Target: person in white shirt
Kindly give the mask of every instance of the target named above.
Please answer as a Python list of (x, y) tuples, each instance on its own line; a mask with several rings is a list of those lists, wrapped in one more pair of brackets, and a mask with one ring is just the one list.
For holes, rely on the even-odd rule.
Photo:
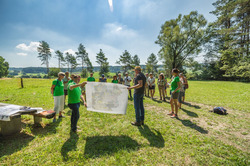
[[(124, 80), (124, 85), (128, 86), (129, 87), (130, 87), (130, 83), (132, 79), (131, 79), (130, 75), (129, 77), (127, 72), (126, 71), (124, 79), (123, 82)], [(131, 91), (132, 90), (129, 90), (130, 98), (132, 98)]]
[(150, 73), (150, 77), (148, 77), (147, 82), (151, 97), (152, 100), (155, 93), (155, 76), (154, 78), (152, 73)]

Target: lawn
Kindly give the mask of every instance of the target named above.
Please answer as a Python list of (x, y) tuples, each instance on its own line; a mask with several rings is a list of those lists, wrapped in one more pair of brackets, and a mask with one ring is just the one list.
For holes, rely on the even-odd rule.
[[(66, 107), (64, 111), (65, 118), (55, 123), (50, 120), (43, 120), (42, 127), (34, 127), (32, 117), (27, 115), (22, 118), (22, 129), (21, 133), (11, 136), (5, 137), (0, 137), (0, 165), (249, 165), (249, 136), (250, 130), (249, 118), (250, 84), (234, 82), (208, 81), (189, 81), (189, 88), (187, 91), (186, 102), (179, 114), (179, 119), (171, 119), (167, 114), (170, 109), (169, 99), (165, 102), (160, 101), (157, 89), (154, 101), (146, 96), (144, 102), (146, 113), (145, 125), (141, 127), (136, 127), (129, 124), (135, 119), (133, 101), (129, 100), (129, 102), (126, 115), (118, 115), (89, 112), (81, 104), (78, 126), (82, 131), (77, 134), (70, 134), (70, 109)], [(24, 88), (20, 89), (20, 79), (7, 79), (5, 80), (0, 80), (0, 102), (10, 103), (35, 107), (42, 107), (45, 109), (53, 109), (53, 99), (50, 93), (50, 88), (52, 80), (46, 79), (24, 79)], [(228, 109), (229, 115), (223, 116), (208, 112), (215, 106), (222, 106)]]

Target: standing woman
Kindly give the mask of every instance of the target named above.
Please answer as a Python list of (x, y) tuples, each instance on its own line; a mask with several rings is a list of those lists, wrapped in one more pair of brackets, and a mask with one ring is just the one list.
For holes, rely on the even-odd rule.
[(56, 114), (59, 114), (59, 118), (62, 118), (62, 111), (64, 108), (64, 85), (62, 79), (64, 78), (65, 74), (63, 72), (59, 72), (58, 74), (58, 78), (52, 82), (51, 91), (52, 96), (53, 94), (54, 102), (54, 110), (56, 113), (54, 117), (53, 122), (56, 122)]
[(147, 82), (148, 87), (151, 95), (151, 98), (152, 100), (155, 92), (155, 78), (154, 78), (152, 73), (150, 73), (150, 77), (148, 77)]
[(164, 75), (162, 74), (159, 75), (158, 84), (157, 82), (160, 96), (160, 100), (166, 101), (165, 98), (165, 92), (166, 80), (164, 79)]
[(115, 74), (113, 77), (112, 83), (118, 83), (117, 76)]
[(171, 115), (171, 118), (178, 118), (178, 105), (177, 101), (179, 94), (179, 93), (181, 86), (180, 80), (178, 74), (179, 76), (179, 70), (176, 68), (175, 67), (172, 71), (173, 78), (171, 82), (171, 88), (170, 93), (171, 91), (171, 96), (170, 101), (172, 113), (171, 111), (168, 115)]

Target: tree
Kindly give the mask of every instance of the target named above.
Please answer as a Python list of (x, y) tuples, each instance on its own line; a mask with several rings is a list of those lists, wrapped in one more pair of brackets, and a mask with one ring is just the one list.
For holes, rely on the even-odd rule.
[(77, 56), (76, 57), (76, 58), (81, 60), (82, 66), (82, 71), (84, 69), (84, 65), (85, 65), (88, 59), (88, 54), (85, 49), (85, 47), (81, 44), (79, 44), (78, 51), (79, 52), (75, 52)]
[(66, 62), (65, 61), (63, 54), (63, 53), (58, 50), (54, 53), (56, 53), (55, 57), (58, 59), (58, 68), (61, 69), (61, 66), (62, 62)]
[(47, 75), (49, 72), (49, 60), (51, 57), (51, 53), (50, 48), (48, 43), (44, 41), (40, 41), (40, 43), (38, 47), (37, 46), (38, 55), (39, 53), (38, 59), (39, 57), (42, 62), (41, 66), (42, 65), (45, 64), (47, 69)]
[(99, 53), (97, 53), (96, 60), (97, 58), (96, 62), (100, 65), (100, 70), (99, 75), (101, 76), (103, 74), (107, 74), (109, 71), (109, 63), (107, 62), (107, 58), (106, 58), (104, 53), (103, 52), (101, 48)]
[(122, 66), (122, 70), (125, 72), (126, 72), (134, 67), (131, 65), (133, 64), (133, 60), (131, 54), (126, 50), (121, 54), (119, 59), (116, 63), (121, 65)]
[(5, 60), (1, 55), (0, 57), (0, 78), (4, 77), (8, 75), (9, 63), (5, 61)]
[(148, 73), (152, 73), (150, 72), (154, 73), (154, 71), (157, 72), (157, 65), (158, 61), (156, 55), (152, 53), (147, 59), (146, 66), (146, 70)]
[(88, 56), (86, 60), (87, 67), (87, 71), (91, 73), (92, 73), (94, 68)]
[(58, 73), (60, 72), (60, 68), (50, 68), (49, 74), (47, 75), (54, 77), (58, 77)]
[(136, 66), (140, 66), (140, 60), (138, 56), (139, 55), (134, 55), (132, 58), (132, 63), (134, 67)]
[(66, 55), (65, 60), (67, 64), (68, 68), (68, 72), (70, 67), (70, 73), (72, 73), (73, 69), (75, 69), (76, 68), (78, 64), (77, 65), (76, 57), (71, 54), (67, 52), (66, 51)]
[(210, 50), (214, 51), (218, 58), (219, 63), (221, 64), (220, 68), (221, 72), (225, 78), (236, 79), (250, 80), (248, 73), (250, 73), (250, 69), (248, 65), (250, 61), (249, 48), (249, 41), (250, 33), (249, 35), (250, 15), (250, 9), (249, 0), (218, 0), (213, 4), (216, 9), (210, 13), (214, 14), (218, 19), (212, 23), (213, 32), (212, 35), (212, 42), (209, 43), (211, 48)]
[(178, 18), (167, 21), (162, 25), (160, 33), (156, 42), (156, 44), (159, 44), (161, 48), (159, 52), (159, 58), (165, 62), (169, 63), (169, 68), (180, 68), (187, 57), (196, 55), (201, 52), (201, 47), (206, 41), (206, 30), (205, 25), (206, 27), (207, 22), (203, 15), (199, 15), (197, 11), (193, 11), (189, 15), (185, 15), (182, 17), (181, 13)]

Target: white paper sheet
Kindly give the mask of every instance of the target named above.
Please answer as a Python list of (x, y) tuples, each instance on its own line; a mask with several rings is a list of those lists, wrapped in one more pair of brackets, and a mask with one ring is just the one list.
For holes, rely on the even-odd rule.
[(87, 110), (90, 111), (117, 114), (126, 114), (127, 105), (128, 101), (128, 93), (127, 86), (126, 86), (119, 84), (110, 83), (96, 82), (88, 82), (86, 85), (86, 90)]

